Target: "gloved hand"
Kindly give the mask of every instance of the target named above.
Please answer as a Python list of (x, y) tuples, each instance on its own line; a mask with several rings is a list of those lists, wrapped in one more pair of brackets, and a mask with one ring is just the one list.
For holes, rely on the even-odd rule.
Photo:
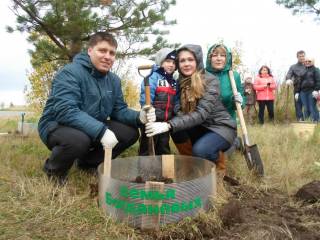
[(299, 95), (299, 93), (295, 93), (294, 97), (296, 101), (298, 101)]
[(148, 122), (145, 127), (145, 132), (147, 137), (151, 137), (158, 134), (162, 133), (167, 132), (170, 130), (170, 124), (169, 124), (165, 122)]
[(287, 79), (286, 81), (286, 85), (289, 86), (293, 84), (293, 81), (291, 79)]
[(317, 99), (319, 95), (318, 91), (314, 91), (313, 90), (312, 95), (315, 99)]
[(156, 119), (155, 110), (151, 105), (145, 105), (141, 110), (139, 116), (139, 120), (140, 118), (141, 123), (146, 124), (148, 122), (155, 122)]
[(243, 99), (240, 93), (238, 91), (236, 95), (234, 95), (234, 101), (240, 103), (242, 106), (243, 100)]
[(110, 148), (112, 149), (118, 142), (118, 141), (115, 135), (112, 130), (107, 129), (104, 134), (100, 141), (104, 148)]

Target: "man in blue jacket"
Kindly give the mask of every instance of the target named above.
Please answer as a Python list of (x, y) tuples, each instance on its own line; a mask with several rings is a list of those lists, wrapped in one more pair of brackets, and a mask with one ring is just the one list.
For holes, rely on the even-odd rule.
[(38, 125), (39, 135), (44, 144), (52, 151), (50, 156), (44, 164), (44, 170), (50, 179), (64, 183), (68, 172), (75, 160), (78, 167), (85, 170), (95, 168), (104, 160), (104, 148), (112, 148), (112, 158), (116, 157), (127, 148), (134, 144), (139, 137), (138, 126), (149, 121), (155, 121), (154, 108), (143, 108), (140, 112), (129, 109), (124, 101), (119, 77), (110, 71), (115, 59), (116, 54), (117, 42), (111, 34), (99, 31), (91, 36), (87, 53), (80, 53), (74, 57), (73, 62), (63, 67), (56, 75), (52, 83), (51, 92)]

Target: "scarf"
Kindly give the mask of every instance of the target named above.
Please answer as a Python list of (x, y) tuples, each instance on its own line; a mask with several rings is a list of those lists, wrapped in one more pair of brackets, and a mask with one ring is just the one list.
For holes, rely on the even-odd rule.
[(181, 92), (180, 95), (181, 109), (183, 113), (187, 113), (191, 112), (195, 110), (197, 104), (197, 100), (195, 97), (191, 88), (191, 77), (186, 77), (188, 78), (181, 79), (180, 84), (180, 88)]

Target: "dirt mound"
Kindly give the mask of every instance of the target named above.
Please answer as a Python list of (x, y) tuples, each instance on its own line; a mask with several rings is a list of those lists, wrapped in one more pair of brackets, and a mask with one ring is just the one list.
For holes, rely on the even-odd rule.
[(179, 224), (170, 229), (164, 229), (151, 235), (145, 235), (144, 239), (187, 239), (191, 240), (205, 239), (234, 240), (238, 239), (255, 240), (283, 240), (287, 239), (302, 240), (320, 240), (320, 202), (312, 204), (301, 201), (297, 201), (295, 197), (289, 197), (285, 194), (275, 189), (264, 190), (260, 190), (243, 185), (237, 186), (226, 186), (231, 195), (227, 203), (222, 206), (217, 212), (213, 211), (209, 213), (191, 220)]
[(275, 190), (259, 191), (253, 188), (246, 186), (238, 186), (230, 188), (232, 196), (229, 202), (223, 206), (219, 213), (223, 226), (223, 230), (216, 239), (241, 239), (245, 237), (245, 239), (307, 239), (313, 240), (320, 239), (320, 204), (308, 205), (296, 202), (279, 191)]
[(314, 202), (320, 201), (320, 181), (314, 181), (312, 182), (307, 184), (301, 187), (298, 191), (295, 196), (300, 200), (311, 203), (316, 203)]

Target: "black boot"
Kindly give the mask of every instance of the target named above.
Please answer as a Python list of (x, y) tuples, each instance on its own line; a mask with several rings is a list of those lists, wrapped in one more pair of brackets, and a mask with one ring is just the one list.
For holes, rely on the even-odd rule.
[[(63, 186), (65, 185), (67, 181), (67, 177), (68, 171), (59, 171), (48, 169), (46, 168), (46, 164), (43, 168), (43, 170), (46, 174), (49, 180), (57, 186)], [(47, 159), (46, 161), (48, 161)]]

